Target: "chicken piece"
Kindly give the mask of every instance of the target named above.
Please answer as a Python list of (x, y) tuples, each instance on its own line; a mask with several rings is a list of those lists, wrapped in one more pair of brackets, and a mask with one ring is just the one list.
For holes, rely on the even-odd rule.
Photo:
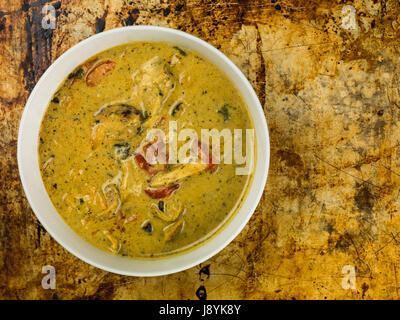
[(101, 215), (107, 216), (108, 215), (111, 213), (115, 213), (119, 210), (120, 204), (119, 200), (117, 199), (116, 199), (109, 205), (107, 209), (102, 212), (101, 211)]
[(164, 60), (156, 56), (143, 64), (140, 69), (139, 73), (135, 75), (135, 80), (139, 81), (142, 88), (158, 87), (162, 91), (160, 92), (164, 94), (173, 87), (175, 81), (172, 74)]
[(74, 211), (80, 214), (86, 214), (91, 212), (96, 213), (101, 213), (103, 214), (107, 212), (107, 210), (112, 211), (112, 209), (116, 207), (117, 203), (110, 208), (107, 205), (107, 201), (102, 193), (97, 190), (96, 187), (93, 186), (89, 188), (88, 194), (77, 194), (73, 195), (67, 193), (63, 195), (62, 199), (67, 206), (70, 211)]
[(73, 196), (68, 194), (64, 194), (63, 199), (64, 203), (68, 206), (68, 210), (71, 212), (72, 211), (79, 214), (83, 214), (87, 213), (91, 211), (90, 206), (90, 196), (88, 195), (83, 196), (77, 195), (79, 196)]
[(139, 70), (134, 73), (133, 77), (134, 88), (131, 99), (132, 99), (134, 105), (141, 106), (142, 110), (146, 110), (150, 116), (149, 123), (145, 126), (152, 127), (158, 119), (155, 115), (160, 111), (171, 94), (175, 87), (175, 79), (164, 60), (156, 56), (143, 64)]
[(194, 163), (189, 163), (175, 168), (170, 171), (166, 172), (162, 172), (156, 175), (153, 179), (150, 184), (151, 187), (157, 187), (166, 186), (177, 182), (186, 178), (200, 173), (208, 168), (208, 164)]
[(142, 184), (143, 178), (142, 180), (138, 172), (138, 167), (132, 159), (128, 159), (122, 163), (123, 173), (122, 181), (120, 190), (121, 192), (121, 198), (123, 202), (131, 196), (139, 196), (142, 190)]
[(106, 230), (102, 232), (110, 242), (111, 246), (110, 245), (110, 249), (113, 253), (117, 253), (118, 252), (120, 248), (120, 244), (118, 240), (114, 238), (108, 230)]
[(164, 233), (164, 241), (168, 242), (169, 241), (173, 240), (178, 234), (182, 232), (184, 225), (184, 219), (182, 218), (178, 220), (178, 221), (171, 224), (170, 224), (163, 229)]
[(135, 220), (136, 222), (138, 218), (137, 215), (133, 215), (129, 217), (124, 220), (124, 224), (128, 224), (134, 222)]
[(47, 160), (46, 160), (42, 166), (42, 170), (47, 174), (54, 168), (54, 157), (53, 155)]
[(93, 208), (92, 212), (97, 212), (106, 209), (106, 200), (101, 192), (97, 191), (98, 190), (94, 187), (92, 187), (91, 192), (91, 204)]
[(177, 220), (181, 215), (184, 211), (184, 207), (181, 201), (180, 203), (180, 200), (177, 204), (173, 205), (168, 204), (164, 204), (162, 210), (160, 210), (160, 206), (154, 203), (151, 206), (152, 211), (155, 216), (162, 220), (166, 222), (172, 222)]

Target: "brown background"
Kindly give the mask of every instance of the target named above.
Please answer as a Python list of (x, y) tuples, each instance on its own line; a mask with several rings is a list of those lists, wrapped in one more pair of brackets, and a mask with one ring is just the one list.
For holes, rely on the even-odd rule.
[[(400, 9), (398, 1), (352, 1), (280, 0), (184, 1), (66, 0), (60, 1), (0, 0), (0, 298), (65, 299), (73, 298), (96, 299), (197, 299), (196, 290), (204, 284), (209, 299), (398, 299), (400, 275), (399, 245), (400, 241), (400, 147), (399, 41)], [(141, 25), (145, 24), (167, 26), (191, 33), (211, 43), (230, 57), (246, 75), (256, 90), (263, 106), (270, 130), (271, 146), (271, 163), (267, 186), (257, 210), (243, 232), (223, 251), (202, 265), (180, 273), (156, 278), (139, 278), (119, 276), (92, 267), (74, 257), (55, 242), (37, 221), (24, 195), (19, 178), (16, 156), (18, 124), (26, 101), (30, 92), (41, 75), (54, 60), (73, 45), (97, 32), (125, 25)], [(53, 4), (57, 11), (57, 26), (54, 31), (41, 29), (42, 8), (45, 3)], [(55, 266), (57, 274), (57, 290), (44, 290), (41, 286), (43, 265)], [(356, 290), (342, 288), (342, 269), (346, 264), (356, 267)], [(345, 4), (352, 4), (356, 10), (356, 28), (349, 29), (341, 24), (348, 19), (342, 9)]]

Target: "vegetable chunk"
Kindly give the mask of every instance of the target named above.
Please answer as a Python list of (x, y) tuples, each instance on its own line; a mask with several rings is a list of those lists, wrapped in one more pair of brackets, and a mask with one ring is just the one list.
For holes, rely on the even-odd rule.
[(107, 73), (111, 72), (115, 67), (116, 63), (114, 61), (108, 60), (98, 64), (92, 69), (89, 71), (86, 77), (86, 83), (89, 87), (93, 87), (98, 85), (103, 79)]
[(160, 199), (165, 198), (169, 196), (175, 191), (180, 188), (181, 184), (175, 184), (168, 187), (160, 189), (151, 189), (149, 188), (144, 190), (147, 195), (153, 199)]

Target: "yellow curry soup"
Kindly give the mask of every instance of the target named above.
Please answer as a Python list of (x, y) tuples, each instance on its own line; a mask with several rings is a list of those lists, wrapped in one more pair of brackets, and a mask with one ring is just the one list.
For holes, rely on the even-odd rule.
[[(180, 163), (150, 164), (142, 153), (150, 146), (145, 140), (148, 130), (156, 128), (168, 133), (170, 121), (176, 121), (177, 129), (192, 129), (200, 136), (201, 129), (253, 129), (252, 123), (245, 103), (236, 87), (216, 66), (194, 52), (167, 43), (151, 42), (134, 42), (112, 48), (98, 54), (76, 68), (65, 80), (53, 97), (43, 118), (39, 136), (39, 157), (43, 181), (50, 198), (56, 209), (69, 226), (82, 237), (95, 246), (111, 253), (134, 258), (160, 257), (185, 251), (214, 235), (237, 210), (246, 193), (252, 175), (236, 175), (236, 164), (214, 164)], [(178, 141), (180, 147), (186, 141)], [(199, 153), (203, 150), (199, 142)]]

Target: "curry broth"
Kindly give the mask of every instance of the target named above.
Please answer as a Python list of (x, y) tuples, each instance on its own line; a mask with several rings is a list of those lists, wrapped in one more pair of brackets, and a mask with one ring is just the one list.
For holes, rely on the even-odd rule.
[[(39, 136), (39, 155), (42, 177), (49, 196), (61, 216), (79, 235), (94, 245), (111, 253), (137, 258), (161, 256), (185, 250), (213, 235), (237, 209), (246, 192), (251, 175), (241, 176), (235, 174), (236, 164), (219, 164), (214, 167), (210, 166), (188, 168), (183, 165), (149, 165), (140, 158), (138, 151), (142, 146), (148, 129), (158, 128), (168, 132), (169, 120), (177, 121), (178, 129), (192, 128), (200, 135), (200, 129), (244, 129), (253, 128), (246, 106), (237, 89), (217, 67), (195, 53), (167, 43), (151, 42), (134, 42), (106, 50), (93, 57), (72, 72), (54, 95), (43, 118)], [(156, 185), (155, 181), (161, 177), (167, 182)]]

